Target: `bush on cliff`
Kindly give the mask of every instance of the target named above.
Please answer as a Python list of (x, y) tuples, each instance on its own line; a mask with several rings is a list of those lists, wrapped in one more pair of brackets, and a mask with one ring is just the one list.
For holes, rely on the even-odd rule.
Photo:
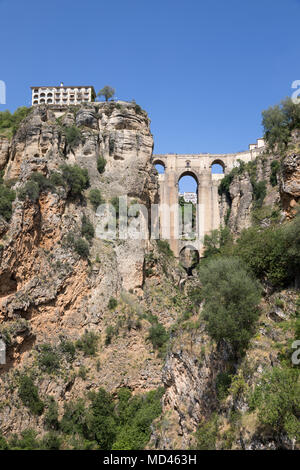
[(272, 150), (277, 146), (281, 149), (285, 148), (288, 143), (290, 136), (292, 130), (300, 127), (300, 104), (296, 104), (289, 98), (287, 98), (278, 105), (272, 106), (262, 112), (262, 123), (264, 128), (266, 141)]
[(20, 378), (18, 393), (21, 400), (25, 406), (29, 408), (30, 411), (35, 415), (42, 415), (44, 408), (44, 404), (39, 397), (38, 390), (30, 376), (22, 375)]
[(199, 268), (199, 275), (202, 286), (203, 297), (205, 302), (202, 315), (206, 322), (207, 333), (219, 344), (224, 339), (231, 345), (235, 352), (241, 352), (247, 345), (254, 331), (255, 323), (258, 317), (258, 306), (260, 299), (260, 288), (258, 284), (249, 274), (238, 258), (225, 258), (221, 257), (212, 260)]
[(151, 342), (155, 350), (156, 349), (160, 349), (165, 345), (169, 338), (169, 335), (163, 325), (157, 321), (154, 321), (152, 325), (149, 330), (149, 334), (148, 338)]
[(107, 163), (104, 157), (100, 155), (97, 159), (97, 168), (99, 173), (102, 174), (105, 170), (106, 163)]
[(88, 188), (89, 184), (89, 178), (87, 169), (83, 169), (76, 165), (69, 165), (65, 164), (60, 167), (62, 171), (63, 178), (67, 185), (68, 189), (68, 194), (71, 198), (75, 198), (81, 195), (84, 189)]
[(9, 221), (11, 217), (12, 213), (12, 203), (15, 199), (16, 195), (15, 191), (14, 191), (7, 187), (3, 184), (0, 183), (0, 216), (1, 216), (7, 221)]
[(299, 421), (300, 399), (300, 380), (299, 371), (295, 368), (282, 368), (274, 367), (271, 371), (267, 371), (263, 376), (259, 383), (256, 387), (254, 392), (250, 398), (250, 408), (258, 410), (258, 417), (261, 424), (270, 427), (277, 435), (283, 431), (292, 439), (300, 440), (300, 425)]
[(89, 199), (95, 211), (97, 210), (98, 206), (104, 203), (101, 193), (99, 189), (91, 189), (89, 193)]
[(49, 179), (40, 172), (35, 172), (30, 175), (28, 180), (22, 188), (18, 191), (18, 196), (20, 200), (24, 200), (27, 198), (33, 202), (35, 202), (38, 200), (41, 193), (50, 191), (55, 192), (55, 186), (52, 178)]
[(89, 218), (85, 215), (84, 214), (81, 221), (82, 225), (81, 230), (81, 235), (87, 239), (89, 241), (90, 241), (94, 238), (95, 232), (94, 227)]
[(0, 112), (0, 136), (8, 137), (9, 138), (13, 136), (17, 131), (22, 120), (28, 115), (32, 108), (28, 108), (24, 106), (25, 107), (20, 107), (12, 114), (8, 110)]

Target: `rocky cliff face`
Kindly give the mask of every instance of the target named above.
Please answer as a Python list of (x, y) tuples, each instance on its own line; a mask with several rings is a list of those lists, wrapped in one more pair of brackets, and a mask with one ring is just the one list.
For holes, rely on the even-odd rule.
[[(0, 428), (6, 437), (32, 427), (42, 436), (45, 432), (44, 416), (34, 416), (20, 399), (19, 390), (20, 377), (25, 374), (32, 377), (41, 397), (52, 397), (58, 405), (60, 419), (66, 404), (102, 387), (114, 394), (121, 387), (128, 387), (135, 395), (163, 385), (162, 414), (152, 426), (150, 448), (178, 449), (194, 447), (195, 433), (203, 423), (210, 423), (213, 429), (218, 418), (218, 429), (215, 433), (216, 449), (256, 449), (290, 448), (294, 445), (282, 435), (277, 438), (260, 429), (256, 414), (249, 412), (248, 393), (259, 381), (263, 371), (279, 363), (278, 343), (292, 340), (291, 333), (280, 326), (280, 321), (292, 318), (296, 311), (296, 292), (288, 290), (263, 300), (257, 332), (245, 356), (232, 362), (232, 352), (225, 343), (217, 345), (209, 338), (200, 315), (203, 305), (194, 303), (191, 293), (200, 282), (186, 273), (165, 247), (148, 240), (105, 240), (94, 237), (90, 242), (88, 258), (84, 258), (66, 241), (70, 232), (75, 238), (81, 236), (83, 215), (96, 227), (99, 219), (88, 197), (90, 189), (99, 189), (105, 201), (127, 194), (128, 203), (141, 202), (149, 209), (151, 203), (158, 201), (157, 179), (151, 161), (153, 142), (147, 114), (132, 103), (94, 103), (79, 107), (55, 110), (44, 106), (35, 107), (22, 124), (11, 142), (5, 139), (0, 140), (0, 165), (6, 184), (18, 192), (36, 171), (47, 177), (64, 164), (80, 166), (88, 171), (91, 186), (79, 197), (71, 199), (63, 186), (50, 190), (42, 190), (36, 200), (16, 198), (10, 222), (0, 218), (0, 334), (7, 343), (7, 364), (0, 367)], [(256, 201), (254, 182), (266, 182), (265, 207), (280, 209), (282, 218), (292, 217), (300, 195), (299, 135), (294, 132), (292, 144), (283, 156), (267, 154), (232, 178), (227, 195), (220, 196), (220, 214), (235, 235), (251, 225)], [(79, 347), (73, 359), (65, 349), (67, 343), (77, 344), (87, 331), (97, 336), (96, 354), (90, 355)], [(150, 328), (158, 324), (169, 331), (169, 340), (157, 349), (149, 339)], [(230, 373), (235, 377), (225, 398), (220, 393), (220, 379)], [(51, 370), (48, 356), (41, 361), (44, 346), (59, 359), (59, 368)], [(270, 184), (273, 159), (280, 161), (276, 186)], [(99, 155), (106, 160), (105, 171), (100, 174), (96, 168)], [(67, 136), (66, 129), (75, 129), (75, 140)], [(260, 214), (260, 223), (268, 223), (267, 218)]]
[[(275, 151), (267, 151), (256, 159), (256, 161), (249, 165), (243, 170), (239, 174), (235, 174), (229, 186), (229, 194), (222, 194), (220, 197), (220, 214), (223, 224), (227, 224), (231, 231), (236, 235), (240, 234), (242, 230), (251, 226), (253, 222), (253, 212), (256, 208), (256, 197), (254, 185), (258, 183), (265, 183), (265, 196), (263, 199), (263, 205), (272, 208), (277, 208), (282, 210), (282, 217), (289, 217), (299, 199), (300, 194), (299, 187), (299, 179), (300, 175), (299, 170), (300, 165), (299, 161), (300, 157), (299, 146), (299, 131), (297, 130), (292, 133), (291, 141), (286, 151), (282, 154)], [(273, 161), (278, 162), (278, 169), (275, 177), (278, 183), (273, 186), (270, 181), (272, 173), (271, 165)]]
[[(7, 364), (0, 367), (0, 384), (2, 405), (0, 411), (0, 426), (4, 433), (19, 432), (32, 426), (43, 432), (42, 419), (32, 417), (26, 408), (17, 409), (19, 401), (15, 379), (18, 374), (30, 371), (36, 379), (41, 395), (50, 394), (59, 402), (62, 411), (65, 402), (101, 385), (112, 391), (125, 384), (135, 392), (153, 389), (160, 385), (162, 360), (154, 352), (150, 343), (146, 341), (149, 322), (143, 318), (144, 311), (151, 307), (152, 294), (147, 294), (145, 301), (142, 288), (146, 282), (144, 268), (149, 240), (101, 240), (95, 237), (91, 243), (89, 260), (83, 259), (64, 241), (69, 233), (81, 236), (81, 219), (84, 214), (97, 227), (97, 216), (87, 198), (89, 188), (81, 199), (69, 200), (65, 189), (61, 187), (55, 191), (42, 191), (37, 201), (15, 199), (13, 206), (13, 214), (9, 224), (2, 219), (0, 225), (0, 329), (8, 344)], [(0, 153), (0, 165), (5, 168), (5, 181), (17, 191), (26, 183), (34, 171), (47, 176), (63, 164), (76, 164), (88, 170), (91, 189), (101, 189), (102, 198), (108, 201), (114, 196), (127, 195), (129, 203), (134, 199), (148, 206), (157, 199), (157, 183), (151, 162), (153, 142), (146, 113), (132, 104), (96, 103), (72, 109), (53, 111), (45, 106), (35, 107), (19, 128), (11, 143), (1, 140)], [(81, 355), (75, 364), (62, 359), (62, 372), (55, 376), (40, 373), (36, 362), (40, 344), (50, 344), (55, 350), (64, 338), (76, 342), (85, 331), (94, 331), (100, 338), (97, 360)], [(80, 139), (72, 146), (62, 130), (74, 126), (80, 130)], [(97, 170), (97, 159), (100, 154), (107, 161), (105, 171), (101, 176)], [(106, 346), (107, 326), (114, 327), (114, 338)], [(76, 375), (81, 366), (88, 371), (85, 381)], [(113, 309), (108, 306), (109, 298), (119, 298), (119, 305)], [(167, 322), (165, 308), (162, 308), (161, 322)]]

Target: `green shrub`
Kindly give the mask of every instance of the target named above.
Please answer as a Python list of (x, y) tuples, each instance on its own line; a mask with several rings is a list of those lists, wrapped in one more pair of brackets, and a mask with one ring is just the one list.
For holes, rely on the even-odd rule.
[(172, 251), (168, 242), (169, 241), (163, 240), (156, 240), (157, 245), (160, 252), (162, 253), (166, 256), (170, 258), (174, 257), (173, 251)]
[(231, 385), (232, 376), (226, 372), (221, 372), (217, 375), (216, 380), (216, 384), (217, 396), (219, 400), (223, 400), (228, 394), (230, 385)]
[(25, 107), (20, 107), (12, 114), (8, 110), (0, 112), (0, 135), (10, 138), (16, 133), (18, 129), (20, 124), (28, 115), (33, 108), (29, 108)]
[(119, 216), (119, 198), (117, 196), (113, 197), (110, 201), (110, 203), (115, 209), (116, 217), (118, 220)]
[(90, 332), (86, 331), (76, 343), (76, 347), (82, 351), (83, 351), (84, 355), (87, 356), (95, 356), (97, 349), (98, 337), (94, 332)]
[(256, 227), (243, 231), (239, 240), (238, 239), (235, 251), (247, 264), (258, 278), (263, 279), (267, 278), (270, 283), (275, 287), (280, 287), (287, 286), (296, 279), (299, 278), (300, 272), (300, 216), (297, 216), (293, 221), (284, 225), (277, 227), (272, 227), (262, 230)]
[(101, 193), (99, 189), (91, 189), (89, 193), (89, 199), (95, 211), (98, 207), (98, 206), (104, 203)]
[(77, 127), (74, 125), (68, 127), (66, 126), (63, 127), (62, 130), (66, 140), (66, 142), (70, 149), (72, 149), (79, 145), (83, 139), (81, 130)]
[(40, 346), (40, 348), (37, 360), (40, 370), (49, 374), (56, 373), (60, 368), (60, 360), (57, 351), (49, 344), (44, 344)]
[(166, 330), (162, 324), (158, 322), (154, 322), (150, 328), (149, 331), (149, 335), (147, 339), (149, 339), (155, 349), (159, 349), (163, 347), (168, 340), (169, 336)]
[(277, 160), (273, 160), (271, 163), (271, 167), (270, 182), (273, 187), (277, 185), (278, 181), (277, 180), (277, 175), (279, 171), (280, 167), (280, 162)]
[(8, 444), (6, 440), (0, 431), (0, 450), (8, 450), (9, 448)]
[(64, 404), (64, 414), (60, 423), (60, 427), (61, 431), (65, 434), (78, 434), (82, 435), (86, 434), (87, 424), (87, 412), (85, 406), (85, 401), (82, 399), (80, 399), (75, 402), (73, 401)]
[(90, 241), (94, 238), (95, 232), (93, 225), (89, 219), (86, 215), (83, 215), (82, 220), (81, 235), (87, 239), (89, 241)]
[[(43, 174), (38, 172), (33, 172), (30, 176), (29, 180), (25, 184), (19, 191), (18, 196), (20, 200), (24, 200), (28, 197), (31, 201), (36, 202), (39, 198), (40, 192), (46, 192), (50, 191), (55, 192), (57, 185), (61, 185), (63, 184), (59, 178), (63, 177), (58, 173), (53, 173), (50, 178), (46, 178)], [(58, 180), (60, 183), (58, 184)]]
[(214, 415), (206, 422), (202, 422), (199, 427), (196, 433), (196, 450), (216, 450), (216, 442), (218, 434), (218, 420), (216, 415)]
[(120, 389), (118, 393), (118, 403), (116, 409), (118, 427), (115, 440), (112, 446), (112, 450), (140, 450), (144, 449), (150, 439), (151, 431), (151, 425), (154, 419), (160, 416), (162, 411), (161, 400), (164, 391), (163, 387), (158, 389), (151, 391), (144, 395), (131, 397), (131, 392), (127, 389)]
[(223, 177), (219, 185), (218, 190), (219, 195), (225, 194), (228, 199), (231, 200), (230, 193), (230, 186), (232, 182), (235, 175), (235, 174), (233, 171)]
[(109, 300), (108, 304), (108, 308), (111, 310), (115, 309), (117, 307), (118, 303), (116, 299), (112, 297)]
[(106, 333), (105, 344), (107, 347), (110, 343), (111, 344), (112, 339), (115, 334), (115, 330), (113, 326), (111, 325), (109, 325), (106, 329)]
[(44, 408), (44, 403), (40, 400), (38, 392), (38, 388), (34, 385), (33, 381), (30, 377), (26, 375), (22, 375), (20, 378), (18, 392), (20, 398), (24, 405), (29, 408), (33, 415), (42, 415)]
[(25, 183), (25, 185), (19, 190), (18, 194), (18, 198), (21, 200), (25, 200), (27, 198), (33, 202), (36, 202), (39, 198), (40, 190), (39, 192), (39, 187), (37, 183), (32, 181), (29, 181)]
[(86, 380), (87, 376), (87, 370), (85, 366), (81, 365), (78, 372), (78, 378), (79, 376), (82, 380)]
[(74, 343), (70, 341), (66, 340), (63, 339), (60, 344), (59, 347), (60, 350), (62, 354), (66, 356), (67, 360), (72, 362), (74, 360), (76, 352), (76, 349)]
[(16, 436), (14, 436), (9, 442), (9, 449), (12, 450), (38, 450), (40, 446), (40, 442), (36, 439), (37, 433), (35, 430), (29, 428), (21, 432), (21, 439)]
[(81, 238), (79, 238), (74, 241), (74, 248), (75, 250), (82, 258), (87, 259), (89, 256), (89, 246), (87, 242), (83, 239)]
[(243, 350), (246, 346), (254, 331), (254, 327), (258, 316), (258, 306), (260, 299), (260, 289), (257, 282), (251, 277), (239, 259), (235, 258), (222, 258), (211, 259), (206, 265), (200, 266), (199, 273), (200, 280), (202, 284), (202, 291), (205, 302), (202, 314), (206, 322), (206, 328), (210, 336), (219, 343), (220, 341), (225, 340), (232, 346), (235, 352)]
[(50, 175), (49, 179), (51, 184), (55, 187), (60, 186), (65, 186), (65, 183), (62, 174), (58, 172), (52, 172)]
[(277, 145), (281, 149), (285, 148), (288, 143), (290, 135), (292, 130), (300, 127), (300, 105), (293, 103), (292, 98), (287, 98), (278, 105), (273, 106), (262, 112), (263, 121), (262, 122), (265, 132), (264, 137), (272, 150)]
[(58, 450), (61, 448), (62, 440), (55, 431), (50, 431), (49, 433), (45, 434), (39, 446), (41, 450)]
[(49, 402), (46, 413), (45, 412), (44, 422), (45, 428), (49, 430), (58, 430), (59, 428), (59, 421), (58, 406), (53, 397), (50, 397)]
[(12, 211), (12, 203), (15, 199), (16, 195), (15, 191), (12, 190), (0, 183), (0, 216), (2, 216), (7, 222), (11, 219)]
[(262, 205), (266, 195), (267, 190), (266, 187), (266, 183), (265, 181), (261, 181), (257, 182), (255, 178), (251, 178), (251, 182), (253, 189), (254, 204), (255, 208), (260, 208)]
[(87, 169), (83, 169), (76, 165), (69, 165), (65, 164), (60, 167), (62, 171), (63, 178), (68, 187), (68, 195), (72, 198), (76, 197), (81, 196), (83, 190), (89, 187), (89, 178)]
[(97, 169), (100, 174), (104, 173), (106, 164), (107, 163), (104, 157), (100, 155), (97, 159)]
[(300, 399), (300, 391), (299, 370), (286, 368), (282, 369), (275, 367), (272, 370), (265, 373), (256, 388), (250, 399), (250, 405), (252, 409), (257, 409), (259, 421), (264, 425), (270, 426), (276, 435), (283, 431), (287, 433), (290, 438), (299, 441), (300, 437), (300, 425), (299, 421)]

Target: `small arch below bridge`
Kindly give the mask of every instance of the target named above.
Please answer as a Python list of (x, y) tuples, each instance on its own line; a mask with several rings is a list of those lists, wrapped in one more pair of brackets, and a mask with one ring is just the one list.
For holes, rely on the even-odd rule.
[(191, 245), (187, 245), (181, 249), (179, 255), (179, 260), (181, 264), (186, 271), (189, 276), (192, 276), (192, 272), (196, 267), (199, 264), (200, 258), (198, 250), (195, 247)]

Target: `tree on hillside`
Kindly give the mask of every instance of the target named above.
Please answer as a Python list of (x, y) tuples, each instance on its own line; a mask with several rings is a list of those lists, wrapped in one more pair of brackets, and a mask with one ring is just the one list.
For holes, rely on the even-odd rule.
[(280, 147), (284, 147), (287, 145), (290, 134), (292, 130), (300, 126), (300, 104), (295, 104), (289, 97), (288, 99), (283, 100), (280, 105), (271, 106), (266, 110), (262, 112), (262, 123), (265, 133), (265, 138), (270, 147), (273, 149), (276, 145)]
[(106, 102), (110, 99), (115, 95), (115, 89), (109, 86), (105, 86), (98, 92), (97, 96), (101, 97), (102, 96), (104, 97)]
[(258, 317), (258, 306), (260, 299), (260, 288), (256, 280), (251, 277), (239, 258), (223, 257), (220, 258), (214, 258), (199, 269), (199, 275), (202, 286), (202, 293), (205, 301), (203, 311), (203, 317), (206, 321), (208, 334), (218, 343), (222, 340), (226, 340), (232, 347), (236, 353), (243, 351), (252, 335), (254, 331), (255, 323)]

